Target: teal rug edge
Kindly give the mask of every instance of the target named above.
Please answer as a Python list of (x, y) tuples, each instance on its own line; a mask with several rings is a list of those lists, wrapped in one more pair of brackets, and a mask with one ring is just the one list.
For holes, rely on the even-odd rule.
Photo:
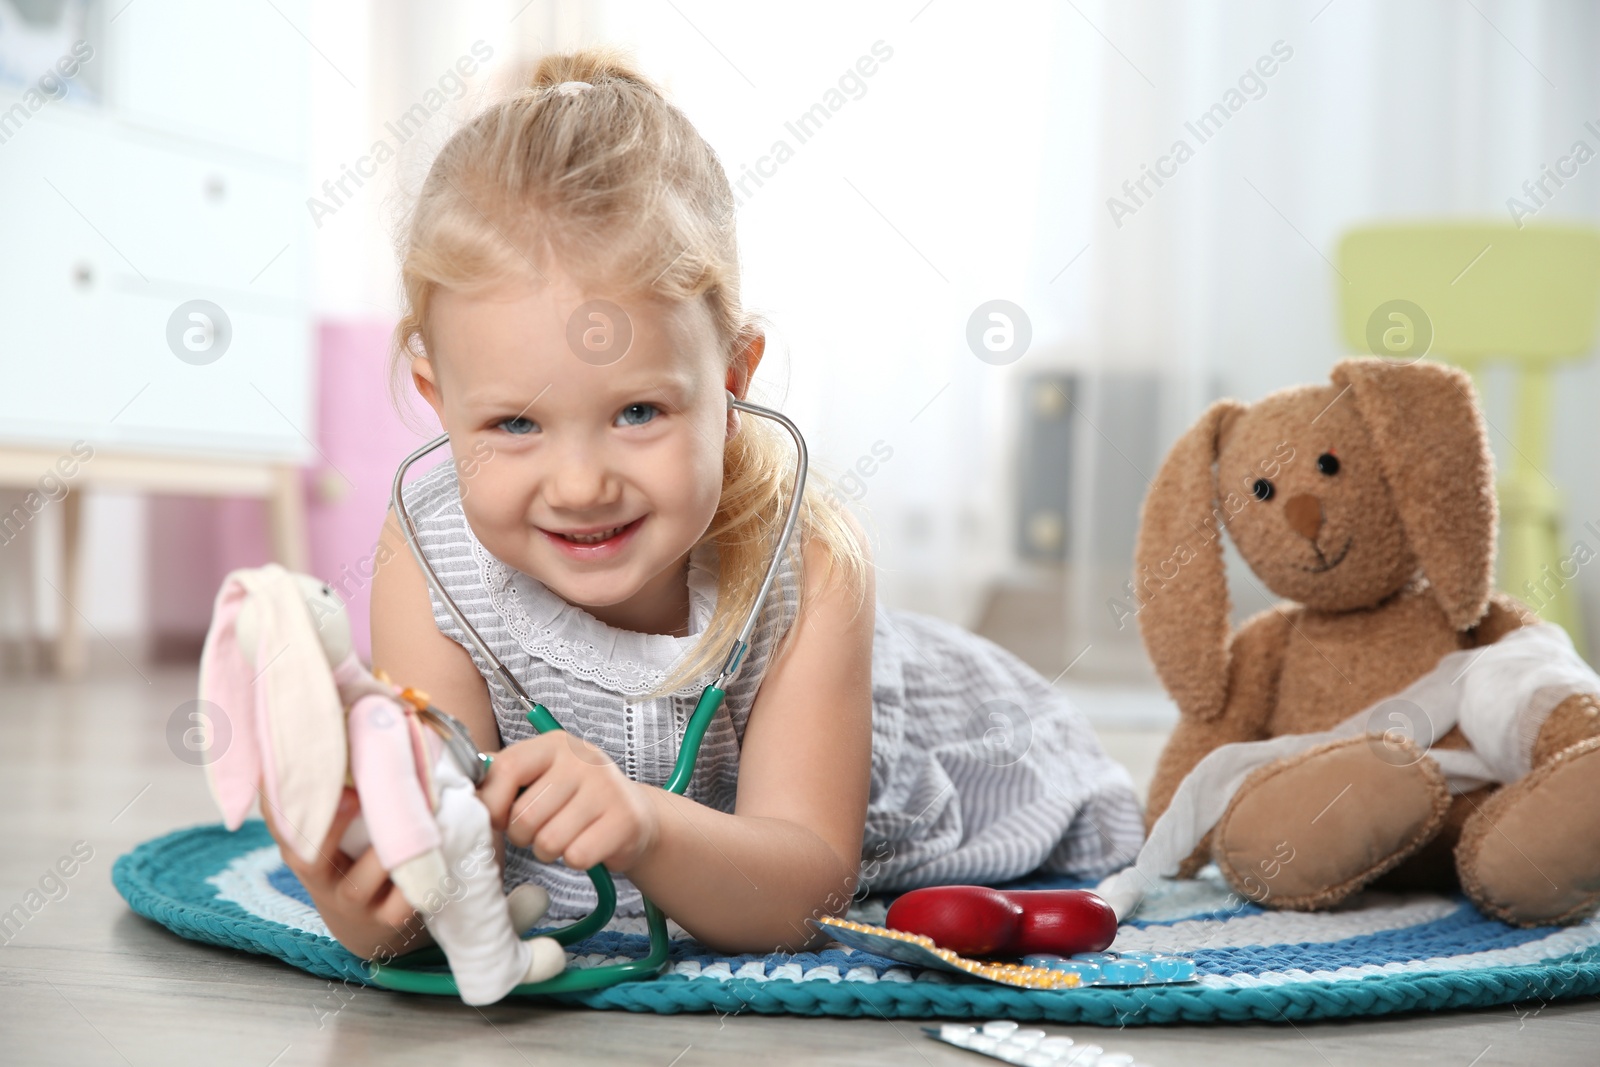
[[(593, 1009), (669, 1014), (703, 1012), (855, 1017), (979, 1019), (1003, 1017), (1014, 1020), (1114, 1026), (1329, 1019), (1496, 1006), (1531, 1001), (1546, 1002), (1600, 994), (1600, 957), (1586, 953), (1533, 965), (1369, 976), (1359, 981), (1307, 981), (1225, 990), (1193, 985), (1065, 992), (1028, 991), (966, 981), (860, 982), (846, 980), (762, 981), (745, 978), (716, 979), (669, 975), (592, 992), (543, 999)], [(370, 986), (365, 962), (332, 940), (258, 917), (225, 900), (210, 898), (203, 906), (177, 898), (162, 885), (165, 878), (180, 877), (190, 886), (205, 876), (175, 871), (164, 861), (183, 846), (226, 835), (242, 850), (271, 842), (258, 821), (230, 835), (219, 823), (180, 829), (141, 844), (115, 861), (111, 880), (133, 911), (188, 939), (278, 959), (320, 978)]]

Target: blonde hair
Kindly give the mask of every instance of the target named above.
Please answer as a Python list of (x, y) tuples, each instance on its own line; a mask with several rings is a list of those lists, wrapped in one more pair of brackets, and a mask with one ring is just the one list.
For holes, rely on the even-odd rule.
[[(427, 173), (400, 248), (404, 312), (394, 332), (393, 386), (398, 389), (413, 356), (429, 357), (429, 306), (436, 290), (474, 291), (494, 287), (509, 277), (543, 279), (539, 264), (559, 263), (579, 280), (668, 301), (704, 300), (728, 364), (761, 334), (758, 321), (741, 307), (733, 196), (723, 169), (711, 147), (656, 87), (613, 52), (587, 50), (543, 57), (528, 87), (482, 112), (449, 138)], [(788, 510), (796, 456), (786, 432), (761, 417), (746, 416), (725, 448), (723, 489), (705, 540), (716, 543), (720, 562), (716, 610), (693, 652), (652, 695), (673, 692), (712, 667), (719, 667), (755, 601)], [(864, 600), (867, 558), (838, 497), (813, 474), (808, 482), (790, 556), (799, 573), (801, 545), (811, 541), (823, 549), (829, 578), (838, 569), (859, 610)]]

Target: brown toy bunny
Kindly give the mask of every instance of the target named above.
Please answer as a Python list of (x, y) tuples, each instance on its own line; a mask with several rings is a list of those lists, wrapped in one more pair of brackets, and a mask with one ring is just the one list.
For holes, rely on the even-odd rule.
[[(1325, 731), (1417, 683), (1451, 652), (1482, 649), (1539, 620), (1514, 598), (1490, 592), (1496, 525), (1491, 453), (1469, 376), (1444, 365), (1353, 358), (1334, 367), (1331, 385), (1285, 388), (1252, 405), (1220, 400), (1173, 446), (1146, 500), (1136, 552), (1138, 619), (1149, 656), (1181, 714), (1152, 782), (1147, 820), (1154, 827), (1186, 775), (1219, 746)], [(1460, 886), (1484, 912), (1518, 925), (1577, 922), (1600, 902), (1600, 690), (1573, 684), (1527, 729), (1521, 775), (1452, 796), (1439, 763), (1403, 738), (1377, 742), (1366, 730), (1266, 763), (1244, 777), (1219, 820), (1194, 827), (1178, 855), (1210, 828), (1178, 873), (1191, 876), (1209, 857), (1235, 889), (1267, 906), (1304, 910), (1332, 906), (1381, 877), (1392, 888)], [(1219, 519), (1257, 579), (1288, 602), (1258, 614), (1231, 632)], [(1439, 759), (1472, 743), (1456, 725), (1433, 743)]]

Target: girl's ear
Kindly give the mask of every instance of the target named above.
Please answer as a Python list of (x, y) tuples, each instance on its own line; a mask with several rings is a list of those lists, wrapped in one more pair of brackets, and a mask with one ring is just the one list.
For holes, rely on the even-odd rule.
[(765, 334), (758, 332), (750, 332), (741, 336), (735, 344), (733, 357), (727, 371), (725, 388), (741, 398), (747, 394), (750, 382), (764, 355), (765, 349)]
[(1234, 400), (1221, 400), (1212, 405), (1170, 450), (1146, 498), (1135, 553), (1135, 599), (1141, 604), (1137, 616), (1147, 651), (1164, 686), (1184, 714), (1210, 721), (1223, 711), (1229, 669), (1230, 609), (1218, 517), (1215, 464), (1221, 433), (1245, 408)]
[(1399, 364), (1372, 357), (1341, 361), (1331, 373), (1334, 384), (1347, 387), (1371, 439), (1405, 533), (1441, 608), (1457, 631), (1469, 628), (1483, 616), (1490, 595), (1497, 526), (1497, 508), (1493, 482), (1493, 459), (1470, 375), (1458, 369), (1431, 362)]
[(763, 357), (765, 349), (765, 335), (759, 332), (751, 332), (742, 336), (736, 344), (734, 356), (727, 371), (725, 386), (729, 401), (726, 426), (726, 439), (731, 441), (738, 433), (741, 425), (740, 413), (732, 407), (732, 400), (747, 395), (750, 381)]
[(437, 379), (436, 370), (430, 359), (423, 356), (413, 356), (411, 366), (412, 380), (417, 391), (435, 412), (443, 426), (442, 396)]

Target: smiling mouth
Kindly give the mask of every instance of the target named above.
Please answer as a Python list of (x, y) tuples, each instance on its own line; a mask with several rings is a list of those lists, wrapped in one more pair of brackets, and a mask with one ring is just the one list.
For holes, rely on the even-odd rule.
[(1346, 543), (1335, 558), (1330, 561), (1324, 557), (1322, 551), (1313, 542), (1313, 549), (1318, 554), (1319, 565), (1311, 567), (1301, 567), (1301, 569), (1311, 573), (1322, 573), (1330, 570), (1340, 564), (1347, 555), (1353, 542), (1353, 537), (1347, 539)]
[(566, 532), (543, 530), (548, 535), (575, 545), (596, 545), (611, 539), (635, 526), (641, 520), (637, 519), (620, 525), (583, 532)]

